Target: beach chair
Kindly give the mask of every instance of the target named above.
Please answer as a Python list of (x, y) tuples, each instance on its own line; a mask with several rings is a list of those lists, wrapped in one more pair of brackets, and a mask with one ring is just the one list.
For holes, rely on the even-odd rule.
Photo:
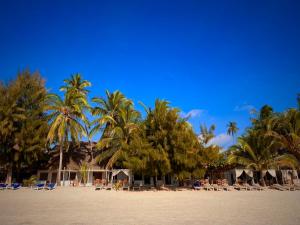
[(296, 189), (294, 185), (292, 184), (286, 184), (282, 185), (283, 187), (290, 191), (295, 191)]
[(97, 183), (95, 186), (95, 190), (100, 190), (104, 189), (104, 185), (101, 183)]
[(137, 190), (140, 191), (142, 186), (141, 182), (134, 182), (133, 186), (133, 190)]
[(256, 190), (260, 190), (258, 191), (266, 190), (267, 188), (268, 187), (264, 187), (256, 183), (255, 183), (251, 186)]
[(108, 190), (112, 190), (112, 183), (108, 183), (107, 185), (103, 187), (103, 189)]
[(0, 183), (0, 190), (4, 190), (7, 189), (8, 184), (2, 183)]
[(123, 182), (123, 186), (122, 189), (124, 190), (128, 190), (129, 192), (130, 188), (130, 184), (129, 186), (128, 182)]
[(37, 183), (34, 188), (34, 190), (40, 190), (44, 189), (45, 185), (44, 183)]
[(54, 190), (56, 188), (56, 184), (54, 183), (50, 183), (44, 188), (47, 190)]
[(234, 189), (233, 186), (231, 186), (229, 185), (227, 180), (225, 179), (223, 179), (221, 185), (223, 189), (223, 190), (230, 191)]
[(239, 190), (247, 190), (247, 187), (243, 185), (241, 185), (237, 183), (236, 183), (233, 185), (234, 189)]
[(17, 190), (21, 188), (21, 184), (17, 183), (13, 183), (10, 187), (10, 189), (15, 190)]
[(214, 190), (214, 187), (213, 186), (209, 184), (208, 180), (205, 180), (203, 184), (203, 189), (208, 191), (213, 190)]
[(243, 185), (247, 188), (245, 189), (250, 191), (255, 189), (255, 188), (247, 183), (246, 183)]
[(270, 186), (270, 188), (282, 191), (286, 191), (290, 189), (289, 188), (279, 184), (274, 184)]
[(201, 190), (201, 186), (200, 181), (199, 182), (198, 180), (194, 182), (193, 187), (194, 190)]
[(216, 183), (216, 184), (211, 185), (213, 186), (215, 191), (222, 191), (223, 190), (222, 183), (222, 182), (219, 178)]

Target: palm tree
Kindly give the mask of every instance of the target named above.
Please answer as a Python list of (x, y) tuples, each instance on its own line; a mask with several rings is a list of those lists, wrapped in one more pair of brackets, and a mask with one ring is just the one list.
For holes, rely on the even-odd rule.
[(205, 124), (204, 126), (203, 124), (201, 125), (200, 126), (200, 133), (199, 137), (201, 142), (202, 142), (202, 144), (206, 146), (206, 145), (210, 144), (209, 143), (215, 136), (214, 132), (216, 127), (214, 126), (216, 125), (211, 125), (208, 129)]
[(47, 139), (50, 144), (57, 142), (59, 143), (59, 150), (60, 154), (59, 159), (59, 164), (57, 180), (57, 185), (60, 185), (61, 173), (62, 168), (63, 150), (64, 145), (68, 144), (70, 137), (73, 142), (79, 142), (79, 139), (85, 134), (85, 130), (81, 123), (82, 119), (85, 117), (82, 111), (82, 107), (74, 103), (77, 102), (83, 102), (78, 99), (83, 97), (75, 94), (71, 95), (67, 95), (63, 100), (58, 95), (52, 94), (48, 94), (47, 99), (47, 104), (45, 110), (49, 112), (50, 129), (48, 134)]
[(106, 168), (112, 168), (113, 166), (121, 156), (125, 148), (129, 143), (133, 134), (138, 127), (137, 123), (140, 117), (139, 112), (134, 109), (132, 101), (128, 100), (121, 92), (117, 91), (113, 93), (106, 91), (106, 95), (107, 99), (103, 98), (94, 98), (93, 101), (99, 105), (92, 109), (92, 115), (100, 116), (94, 122), (95, 126), (91, 132), (94, 133), (100, 130), (103, 130), (102, 136), (97, 144), (97, 148), (101, 150), (102, 152), (97, 158), (100, 164), (103, 161), (107, 161)]
[(253, 133), (246, 137), (242, 137), (238, 139), (238, 143), (230, 148), (231, 153), (228, 157), (228, 163), (233, 164), (241, 165), (247, 168), (253, 169), (260, 172), (261, 184), (265, 185), (263, 177), (263, 170), (274, 168), (276, 168), (279, 166), (284, 166), (295, 167), (298, 163), (297, 161), (292, 155), (286, 154), (279, 155), (275, 150), (277, 147), (276, 143), (268, 138), (262, 136), (258, 136), (257, 134)]
[(280, 145), (280, 147), (284, 150), (288, 151), (289, 153), (294, 154), (299, 160), (300, 158), (300, 112), (296, 109), (289, 109), (288, 111), (280, 115), (272, 120), (272, 125), (271, 127), (266, 134), (273, 137)]
[(65, 86), (60, 87), (60, 91), (63, 91), (69, 94), (81, 94), (86, 96), (89, 92), (86, 88), (91, 86), (91, 84), (90, 82), (86, 80), (82, 80), (82, 78), (80, 74), (79, 73), (72, 75), (70, 79), (66, 79), (64, 80)]
[(113, 126), (114, 126), (115, 121), (117, 121), (119, 116), (119, 110), (120, 108), (125, 106), (126, 105), (132, 105), (133, 103), (124, 96), (120, 91), (116, 91), (112, 93), (110, 93), (107, 89), (106, 94), (106, 98), (100, 97), (101, 98), (96, 97), (92, 99), (93, 102), (97, 104), (97, 106), (92, 109), (92, 115), (99, 117), (91, 124), (95, 125), (91, 132), (95, 133), (99, 131), (103, 131), (103, 135)]
[(227, 128), (227, 134), (232, 136), (233, 138), (233, 143), (234, 141), (234, 136), (237, 132), (239, 129), (237, 126), (237, 123), (235, 122), (230, 121), (227, 126), (228, 130)]

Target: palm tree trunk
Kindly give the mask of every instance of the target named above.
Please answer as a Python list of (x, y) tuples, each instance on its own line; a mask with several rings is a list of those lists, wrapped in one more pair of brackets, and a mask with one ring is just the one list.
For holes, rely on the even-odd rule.
[(7, 184), (11, 185), (12, 181), (12, 165), (10, 165), (8, 169), (6, 181)]
[(61, 176), (62, 167), (63, 153), (63, 146), (64, 145), (60, 144), (60, 150), (59, 161), (59, 165), (57, 177), (57, 186), (60, 186)]
[(266, 186), (265, 181), (263, 175), (263, 171), (260, 171), (260, 177), (262, 186)]

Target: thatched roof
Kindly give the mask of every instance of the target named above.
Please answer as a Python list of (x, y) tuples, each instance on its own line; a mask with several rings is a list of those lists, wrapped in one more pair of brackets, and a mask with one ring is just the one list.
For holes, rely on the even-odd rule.
[[(78, 145), (70, 143), (68, 149), (64, 148), (63, 157), (63, 164), (62, 169), (77, 170), (79, 170), (82, 164), (86, 163), (90, 169), (100, 169), (99, 165), (98, 164), (95, 159), (97, 155), (97, 151), (96, 153), (94, 146), (97, 144), (95, 143), (91, 143), (91, 145), (87, 142), (80, 142), (80, 144)], [(49, 156), (50, 158), (47, 164), (44, 169), (49, 169), (53, 170), (58, 169), (59, 163), (59, 146), (55, 146), (52, 150), (49, 151)], [(93, 151), (91, 153), (91, 146), (93, 147)]]

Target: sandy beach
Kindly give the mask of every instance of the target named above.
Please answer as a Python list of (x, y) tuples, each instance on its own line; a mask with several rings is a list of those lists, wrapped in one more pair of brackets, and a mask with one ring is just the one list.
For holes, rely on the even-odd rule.
[(37, 191), (30, 189), (23, 189), (15, 191), (10, 190), (0, 191), (0, 197), (1, 201), (0, 208), (0, 224), (6, 225), (15, 224), (29, 225), (36, 224), (52, 224), (75, 225), (104, 224), (114, 225), (167, 224), (230, 224), (234, 225), (247, 224), (268, 224), (293, 225), (300, 224), (300, 191), (289, 192), (269, 191), (232, 191), (228, 192), (188, 191), (146, 191), (142, 192), (112, 191), (96, 191), (92, 188), (68, 188), (58, 188), (53, 191)]

